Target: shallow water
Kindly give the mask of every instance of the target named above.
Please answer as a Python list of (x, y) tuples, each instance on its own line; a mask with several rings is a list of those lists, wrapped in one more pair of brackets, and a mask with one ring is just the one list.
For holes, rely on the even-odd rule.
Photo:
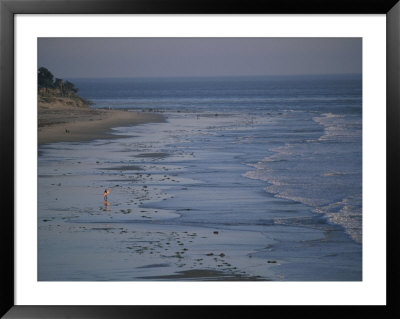
[[(359, 79), (297, 80), (284, 81), (252, 79), (245, 81), (192, 81), (176, 83), (174, 91), (170, 91), (171, 82), (140, 83), (142, 97), (130, 99), (120, 92), (121, 98), (89, 92), (100, 83), (78, 84), (84, 97), (93, 98), (94, 94), (100, 107), (111, 101), (116, 105), (136, 109), (145, 101), (146, 109), (162, 109), (168, 122), (115, 129), (115, 133), (130, 137), (81, 143), (55, 143), (41, 146), (38, 164), (39, 280), (294, 280), (305, 281), (362, 280), (361, 137), (361, 93)], [(102, 202), (104, 188), (112, 190), (107, 202)], [(132, 95), (132, 85), (136, 81), (124, 83)], [(153, 87), (153, 95), (147, 92)]]

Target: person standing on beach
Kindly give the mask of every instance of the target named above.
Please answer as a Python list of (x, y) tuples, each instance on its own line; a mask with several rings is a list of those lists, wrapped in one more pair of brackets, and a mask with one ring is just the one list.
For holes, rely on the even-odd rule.
[(107, 201), (107, 197), (109, 193), (110, 195), (110, 190), (109, 189), (105, 189), (104, 194), (104, 200)]

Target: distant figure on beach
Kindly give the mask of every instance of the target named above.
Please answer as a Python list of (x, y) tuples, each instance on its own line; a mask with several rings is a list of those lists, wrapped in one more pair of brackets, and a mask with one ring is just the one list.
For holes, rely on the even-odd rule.
[(109, 189), (105, 189), (104, 194), (104, 200), (107, 201), (107, 197), (110, 193), (110, 190)]

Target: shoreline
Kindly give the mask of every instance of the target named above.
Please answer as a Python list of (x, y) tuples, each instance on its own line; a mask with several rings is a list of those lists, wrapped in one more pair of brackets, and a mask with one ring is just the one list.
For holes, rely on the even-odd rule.
[[(179, 116), (171, 116), (167, 122), (139, 128), (137, 134), (114, 143), (101, 143), (101, 151), (96, 143), (58, 144), (38, 159), (38, 281), (45, 281), (240, 281), (358, 281), (362, 279), (361, 256), (360, 246), (351, 241), (341, 228), (313, 219), (314, 214), (304, 204), (277, 198), (261, 190), (265, 185), (264, 181), (242, 178), (247, 169), (238, 153), (235, 134), (220, 139), (221, 133), (225, 134), (225, 121), (219, 117), (203, 117), (198, 119), (196, 114)], [(103, 197), (103, 192), (107, 188), (112, 192), (106, 201)], [(236, 116), (229, 122), (236, 125)], [(249, 123), (245, 120), (239, 130)], [(210, 133), (204, 139), (204, 132)]]
[(124, 136), (112, 134), (112, 128), (122, 126), (128, 126), (149, 123), (165, 122), (165, 117), (157, 113), (137, 112), (133, 112), (126, 110), (117, 110), (95, 109), (88, 107), (80, 107), (60, 105), (47, 105), (39, 104), (38, 109), (38, 145), (59, 142), (75, 142), (88, 141), (96, 139), (100, 139), (119, 138)]

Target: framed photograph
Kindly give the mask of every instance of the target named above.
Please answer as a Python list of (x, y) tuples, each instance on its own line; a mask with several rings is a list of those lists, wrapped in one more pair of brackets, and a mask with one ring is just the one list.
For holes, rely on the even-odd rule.
[(377, 316), (388, 317), (398, 312), (394, 297), (396, 278), (393, 267), (396, 217), (395, 190), (399, 104), (399, 32), (400, 4), (395, 1), (349, 1), (344, 6), (333, 1), (277, 2), (239, 6), (173, 1), (15, 1), (1, 1), (1, 120), (3, 212), (2, 313), (5, 318), (73, 317), (117, 318), (210, 315), (222, 316), (234, 311), (245, 315), (256, 307), (267, 314), (308, 314), (312, 305), (314, 314), (328, 309), (340, 315), (376, 311)]

